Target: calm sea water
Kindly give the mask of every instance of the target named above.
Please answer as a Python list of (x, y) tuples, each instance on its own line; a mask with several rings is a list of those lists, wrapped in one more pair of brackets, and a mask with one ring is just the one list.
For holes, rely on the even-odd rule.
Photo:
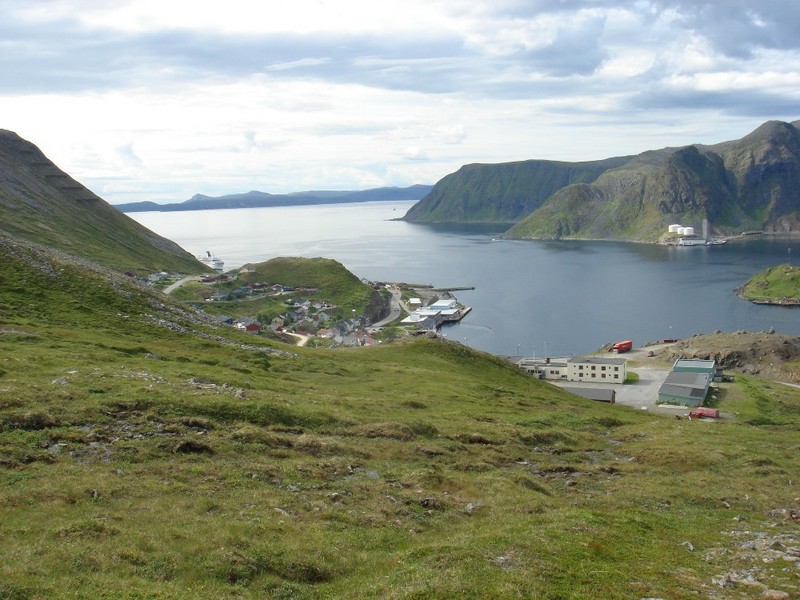
[(438, 287), (476, 287), (473, 291), (456, 292), (458, 299), (474, 309), (461, 323), (444, 328), (446, 336), (491, 353), (557, 356), (590, 352), (613, 340), (632, 339), (635, 345), (663, 338), (682, 337), (719, 330), (774, 330), (795, 335), (800, 334), (800, 309), (760, 306), (738, 299), (733, 290), (763, 268), (790, 261), (800, 263), (800, 239), (751, 239), (718, 246), (685, 248), (610, 242), (544, 241), (497, 241), (499, 230), (493, 227), (420, 225), (391, 220), (403, 216), (414, 201), (203, 211), (134, 213), (129, 216), (196, 255), (209, 249), (225, 260), (226, 270), (280, 256), (325, 257), (336, 259), (358, 276), (374, 280), (428, 283)]

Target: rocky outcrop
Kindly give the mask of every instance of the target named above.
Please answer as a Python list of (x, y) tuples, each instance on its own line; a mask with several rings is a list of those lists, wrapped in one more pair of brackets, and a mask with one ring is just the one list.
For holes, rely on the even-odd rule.
[(800, 359), (800, 337), (768, 332), (751, 332), (741, 331), (733, 333), (719, 333), (700, 335), (680, 341), (664, 350), (660, 356), (672, 362), (679, 358), (690, 358), (715, 361), (726, 370), (751, 375), (758, 375), (765, 378), (800, 384), (800, 375), (795, 366)]

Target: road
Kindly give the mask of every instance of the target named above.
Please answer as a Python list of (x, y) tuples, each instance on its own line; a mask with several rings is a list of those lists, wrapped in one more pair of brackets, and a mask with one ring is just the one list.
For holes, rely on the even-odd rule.
[(187, 276), (166, 287), (163, 291), (168, 295), (185, 283), (189, 281), (199, 281), (201, 278), (201, 276)]
[(372, 328), (377, 328), (382, 327), (391, 323), (400, 317), (402, 313), (401, 300), (401, 291), (391, 287), (390, 290), (392, 297), (390, 301), (390, 312), (387, 317), (371, 325)]

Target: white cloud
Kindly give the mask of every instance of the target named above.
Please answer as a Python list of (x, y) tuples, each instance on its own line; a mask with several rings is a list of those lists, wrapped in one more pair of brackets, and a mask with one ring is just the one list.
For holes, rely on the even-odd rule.
[(306, 189), (432, 183), (463, 164), (541, 158), (586, 160), (693, 142), (710, 143), (742, 136), (766, 119), (800, 119), (800, 9), (793, 0), (764, 0), (745, 11), (728, 11), (715, 2), (672, 0), (541, 0), (537, 1), (373, 0), (297, 0), (292, 3), (134, 0), (98, 3), (87, 0), (6, 0), (0, 31), (0, 112), (3, 126), (36, 143), (63, 168), (82, 181), (97, 182), (110, 201), (144, 199), (183, 200), (195, 193), (231, 193), (255, 189), (278, 192)]

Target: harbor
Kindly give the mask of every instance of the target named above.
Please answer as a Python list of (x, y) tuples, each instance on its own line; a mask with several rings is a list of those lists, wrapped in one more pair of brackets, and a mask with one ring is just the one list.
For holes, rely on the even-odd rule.
[(444, 288), (430, 288), (426, 286), (423, 288), (416, 288), (417, 292), (424, 290), (426, 297), (432, 292), (444, 292), (442, 297), (433, 296), (423, 299), (423, 297), (411, 297), (403, 308), (409, 313), (400, 323), (407, 326), (411, 326), (419, 331), (436, 331), (444, 325), (458, 323), (473, 309), (462, 304), (449, 292), (456, 290), (467, 290), (474, 289), (474, 287)]

